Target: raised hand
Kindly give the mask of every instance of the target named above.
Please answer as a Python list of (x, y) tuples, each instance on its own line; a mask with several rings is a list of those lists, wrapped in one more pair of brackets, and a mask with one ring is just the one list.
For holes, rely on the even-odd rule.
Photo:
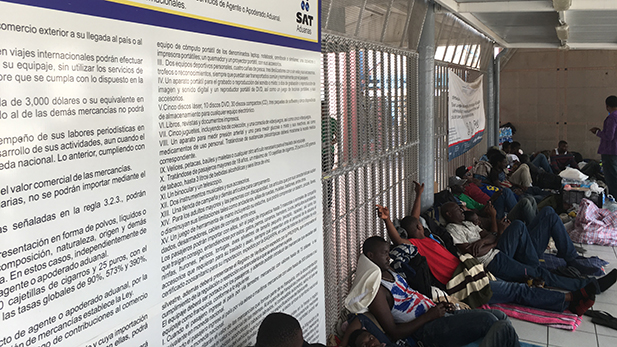
[(421, 184), (415, 181), (413, 181), (414, 185), (414, 190), (416, 194), (417, 195), (421, 195), (423, 193), (424, 189), (424, 183)]
[(377, 209), (378, 217), (384, 220), (388, 220), (390, 218), (389, 215), (389, 210), (387, 207), (379, 205), (376, 205)]

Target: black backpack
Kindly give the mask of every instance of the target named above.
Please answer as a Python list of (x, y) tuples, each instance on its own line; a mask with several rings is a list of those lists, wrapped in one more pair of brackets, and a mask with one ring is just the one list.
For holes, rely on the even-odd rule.
[(428, 231), (425, 227), (425, 234), (428, 238), (432, 234), (444, 245), (447, 250), (455, 256), (458, 257), (458, 251), (450, 234), (445, 228), (438, 224), (438, 222), (432, 217), (430, 215), (429, 211), (428, 211), (421, 214), (421, 216), (426, 222), (428, 226)]
[(559, 190), (562, 185), (562, 178), (558, 175), (557, 175), (543, 171), (539, 171), (534, 182), (536, 186), (537, 186), (543, 189), (548, 189)]
[(403, 264), (402, 271), (404, 274), (409, 287), (417, 291), (430, 298), (432, 297), (432, 291), (431, 286), (434, 282), (438, 282), (433, 276), (429, 269), (427, 261), (425, 257), (418, 254), (407, 263)]

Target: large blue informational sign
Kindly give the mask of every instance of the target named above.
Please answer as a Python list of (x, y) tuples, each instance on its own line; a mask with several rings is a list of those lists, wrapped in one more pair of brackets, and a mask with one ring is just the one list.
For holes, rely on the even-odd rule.
[(318, 0), (277, 1), (221, 0), (44, 0), (36, 1), (0, 1), (0, 346), (245, 346), (254, 344), (258, 325), (267, 314), (277, 311), (287, 312), (300, 320), (306, 341), (325, 342), (325, 309), (321, 205), (320, 58), (320, 8)]

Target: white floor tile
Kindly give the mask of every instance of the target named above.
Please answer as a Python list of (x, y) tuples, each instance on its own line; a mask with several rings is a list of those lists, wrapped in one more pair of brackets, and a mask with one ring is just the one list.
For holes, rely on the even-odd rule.
[(595, 334), (596, 330), (594, 325), (591, 321), (591, 317), (583, 316), (582, 317), (582, 321), (578, 328), (577, 328), (576, 332), (586, 332)]
[[(607, 327), (601, 325), (595, 324), (596, 331), (599, 336), (606, 336), (610, 337), (617, 338), (617, 330)], [(617, 344), (616, 344), (612, 346), (617, 346)]]
[[(600, 302), (596, 301), (592, 308), (594, 310), (606, 311), (612, 315), (617, 317), (617, 302), (613, 303), (608, 303)], [(605, 294), (607, 293), (602, 293), (604, 294), (598, 295), (598, 298)]]
[(593, 245), (585, 244), (580, 245), (588, 251), (587, 253), (592, 252), (600, 252), (612, 250), (613, 247), (609, 246)]
[(517, 332), (519, 339), (524, 338), (525, 341), (546, 346), (548, 340), (547, 338), (548, 328), (542, 325), (528, 322), (516, 319), (511, 319), (512, 324)]
[(597, 347), (597, 339), (595, 333), (589, 333), (580, 331), (572, 332), (567, 331), (558, 329), (549, 328), (549, 346), (572, 347)]
[(600, 335), (598, 335), (599, 346), (602, 347), (613, 347), (617, 346), (617, 337), (614, 336), (612, 337)]
[[(616, 284), (608, 290), (600, 294), (596, 295), (595, 303), (602, 303), (613, 304), (617, 303), (617, 284)], [(611, 314), (617, 314), (617, 312), (611, 312)]]

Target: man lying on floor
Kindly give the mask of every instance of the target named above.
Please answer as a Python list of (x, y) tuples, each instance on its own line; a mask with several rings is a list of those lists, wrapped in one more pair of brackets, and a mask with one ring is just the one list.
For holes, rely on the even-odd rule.
[(378, 266), (381, 272), (381, 284), (374, 298), (368, 307), (369, 312), (373, 314), (388, 336), (393, 341), (410, 337), (417, 341), (421, 341), (425, 345), (434, 345), (447, 347), (463, 346), (482, 338), (481, 347), (496, 346), (494, 347), (520, 346), (516, 332), (505, 315), (501, 311), (485, 310), (465, 310), (455, 311), (452, 304), (441, 302), (436, 304), (425, 296), (409, 287), (404, 279), (390, 268), (390, 245), (382, 238), (377, 235), (366, 240), (363, 245), (363, 254), (371, 261)]
[(454, 196), (458, 198), (460, 201), (465, 202), (468, 209), (475, 210), (479, 212), (484, 210), (485, 206), (492, 205), (496, 210), (498, 218), (502, 218), (507, 215), (510, 220), (519, 219), (526, 223), (530, 223), (537, 214), (537, 204), (532, 196), (522, 196), (519, 201), (514, 200), (514, 204), (507, 208), (508, 214), (505, 213), (504, 204), (500, 201), (509, 194), (513, 196), (512, 191), (506, 188), (495, 193), (488, 199), (479, 201), (467, 194), (468, 187), (474, 186), (474, 183), (456, 176), (449, 177), (449, 186)]
[[(526, 283), (506, 282), (502, 280), (489, 282), (493, 293), (488, 303), (492, 304), (505, 303), (513, 303), (553, 311), (561, 312), (568, 308), (573, 312), (581, 315), (594, 304), (595, 294), (595, 286), (589, 283), (588, 288), (566, 293), (528, 286)], [(401, 225), (408, 233), (409, 239), (401, 238), (389, 218), (389, 213), (386, 207), (379, 206), (379, 214), (386, 224), (390, 238), (395, 245), (402, 244), (411, 244), (417, 247), (419, 254), (426, 257), (429, 268), (434, 277), (445, 286), (452, 278), (456, 268), (461, 262), (436, 240), (425, 236), (424, 229), (422, 225), (416, 217), (408, 216), (401, 221)], [(589, 295), (586, 290), (590, 290)]]
[[(462, 183), (463, 193), (475, 201), (480, 204), (485, 205), (490, 201), (497, 211), (497, 215), (500, 219), (513, 209), (517, 203), (517, 199), (513, 192), (509, 189), (502, 189), (482, 182), (478, 179), (474, 178), (471, 169), (465, 166), (461, 166), (456, 169), (456, 177), (462, 178)], [(449, 181), (451, 186), (454, 183)]]
[[(400, 224), (406, 231), (410, 239), (401, 238), (390, 218), (388, 207), (378, 206), (378, 215), (384, 221), (389, 237), (395, 245), (402, 244), (411, 244), (416, 246), (419, 254), (426, 257), (429, 268), (436, 280), (445, 285), (452, 279), (455, 270), (460, 263), (459, 259), (448, 251), (445, 247), (435, 240), (425, 236), (424, 228), (419, 220), (420, 210), (420, 196), (424, 187), (415, 182), (416, 188), (416, 197), (411, 216), (404, 217)], [(586, 288), (566, 293), (531, 287), (524, 283), (508, 282), (499, 280), (490, 282), (491, 289), (493, 294), (488, 304), (507, 303), (514, 303), (537, 308), (561, 312), (567, 308), (581, 316), (594, 302), (596, 288), (591, 282)]]
[[(466, 221), (462, 208), (455, 203), (447, 203), (442, 206), (442, 214), (448, 223), (446, 227), (461, 254), (469, 253), (478, 259), (484, 266), (488, 270), (500, 279), (513, 282), (524, 282), (529, 278), (541, 278), (548, 286), (573, 291), (583, 288), (592, 282), (598, 293), (604, 292), (617, 281), (617, 269), (612, 270), (609, 274), (601, 278), (590, 278), (584, 279), (563, 277), (554, 274), (539, 265), (539, 254), (545, 250), (550, 236), (555, 238), (557, 234), (551, 235), (549, 231), (541, 228), (533, 228), (534, 232), (540, 233), (535, 237), (531, 236), (526, 226), (520, 221), (515, 221), (508, 225), (504, 220), (499, 221), (497, 230), (487, 231), (470, 222)], [(554, 239), (562, 257), (571, 256), (571, 252), (576, 253), (569, 237), (559, 239)]]

